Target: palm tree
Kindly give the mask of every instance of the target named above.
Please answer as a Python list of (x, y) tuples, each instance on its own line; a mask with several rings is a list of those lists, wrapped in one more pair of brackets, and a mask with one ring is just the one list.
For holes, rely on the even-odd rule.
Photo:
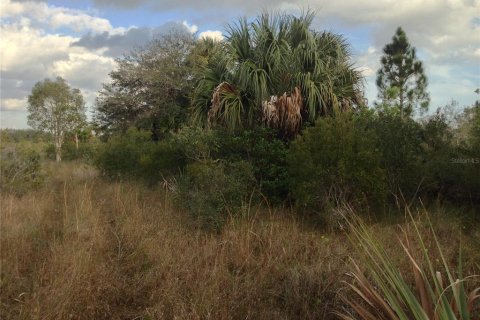
[(299, 17), (277, 13), (273, 14), (263, 13), (250, 23), (244, 18), (233, 24), (227, 26), (227, 40), (218, 44), (209, 62), (203, 69), (203, 75), (196, 87), (193, 97), (193, 117), (198, 122), (211, 125), (218, 124), (231, 129), (254, 125), (262, 122), (267, 125), (279, 129), (287, 135), (293, 135), (299, 131), (303, 122), (312, 122), (318, 117), (340, 110), (350, 109), (363, 103), (361, 92), (362, 78), (350, 61), (349, 47), (342, 36), (328, 32), (317, 32), (311, 29), (314, 14), (310, 10)]

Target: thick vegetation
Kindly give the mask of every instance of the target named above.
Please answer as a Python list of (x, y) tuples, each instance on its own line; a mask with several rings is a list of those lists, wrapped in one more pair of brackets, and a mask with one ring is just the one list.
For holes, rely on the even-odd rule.
[[(299, 17), (283, 14), (262, 14), (252, 21), (242, 19), (227, 27), (226, 41), (199, 40), (176, 29), (117, 61), (118, 67), (100, 92), (92, 125), (78, 125), (62, 133), (63, 159), (74, 161), (63, 165), (48, 163), (59, 150), (46, 142), (51, 135), (2, 131), (2, 275), (2, 306), (8, 319), (175, 319), (326, 319), (335, 317), (377, 319), (425, 319), (446, 314), (472, 320), (479, 313), (473, 280), (480, 269), (478, 252), (480, 193), (480, 107), (479, 102), (454, 115), (447, 106), (428, 116), (413, 118), (414, 110), (426, 108), (429, 99), (422, 65), (401, 28), (384, 51), (378, 85), (382, 101), (368, 108), (362, 96), (362, 79), (350, 58), (348, 42), (337, 34), (312, 30), (313, 15), (309, 11)], [(401, 223), (404, 233), (391, 226), (390, 222)], [(344, 275), (353, 269), (353, 283)], [(433, 222), (429, 222), (424, 208), (428, 208)]]
[[(138, 105), (155, 105), (150, 99), (155, 96), (153, 89), (138, 95), (137, 105), (115, 106), (104, 103), (116, 98), (104, 90), (96, 113), (113, 121), (110, 129), (100, 126), (100, 132), (110, 136), (115, 126), (135, 125), (124, 133), (111, 137), (108, 143), (100, 146), (96, 162), (101, 171), (110, 177), (137, 177), (152, 183), (163, 183), (176, 192), (179, 203), (196, 217), (218, 227), (227, 215), (242, 213), (242, 204), (266, 201), (275, 205), (292, 205), (300, 212), (314, 213), (323, 218), (342, 203), (348, 203), (362, 212), (372, 212), (380, 216), (403, 203), (410, 204), (438, 200), (477, 207), (480, 197), (478, 161), (478, 105), (466, 108), (463, 114), (451, 118), (444, 107), (434, 115), (418, 119), (412, 118), (414, 107), (421, 104), (420, 97), (427, 97), (425, 77), (405, 34), (401, 31), (385, 49), (384, 70), (378, 74), (382, 79), (379, 89), (386, 94), (388, 84), (401, 98), (384, 99), (372, 109), (362, 105), (360, 78), (349, 59), (347, 42), (335, 34), (311, 30), (313, 15), (308, 13), (300, 17), (263, 14), (251, 22), (242, 19), (227, 28), (228, 38), (223, 42), (204, 41), (185, 42), (183, 63), (177, 71), (195, 82), (190, 119), (175, 120), (177, 125), (142, 125), (144, 117), (152, 113), (137, 113)], [(164, 59), (155, 77), (159, 77), (172, 52), (177, 52), (179, 43), (167, 36), (140, 52), (134, 52), (135, 64), (128, 57), (120, 63), (119, 70), (112, 73), (113, 84), (119, 91), (119, 75), (135, 79), (148, 70), (144, 65), (150, 56)], [(389, 82), (398, 68), (406, 78), (418, 75), (422, 87), (415, 89), (411, 83), (401, 83), (405, 88), (395, 91), (399, 84)], [(108, 110), (132, 111), (131, 117), (109, 115)], [(173, 112), (172, 105), (163, 103), (161, 107)], [(123, 69), (132, 71), (135, 76), (129, 76)], [(163, 132), (158, 142), (158, 130)], [(135, 121), (119, 122), (130, 118)]]
[(227, 28), (227, 42), (218, 45), (216, 50), (212, 53), (213, 57), (204, 68), (204, 76), (197, 85), (193, 99), (193, 118), (201, 123), (218, 124), (231, 129), (263, 123), (270, 127), (277, 128), (286, 136), (297, 133), (304, 122), (313, 122), (317, 117), (332, 113), (336, 110), (346, 110), (362, 104), (360, 72), (351, 66), (348, 43), (341, 36), (327, 32), (317, 32), (311, 29), (314, 16), (310, 11), (301, 16), (262, 14), (250, 23), (245, 19), (241, 19)]

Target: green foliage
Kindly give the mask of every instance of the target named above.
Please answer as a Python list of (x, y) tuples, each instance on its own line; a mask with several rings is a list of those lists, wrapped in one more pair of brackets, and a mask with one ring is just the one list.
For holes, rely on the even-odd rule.
[(449, 191), (449, 186), (457, 180), (458, 176), (451, 175), (454, 168), (451, 160), (455, 155), (456, 151), (452, 143), (453, 134), (445, 116), (439, 109), (435, 115), (423, 123), (422, 162), (422, 173), (425, 178), (423, 182), (424, 189), (432, 195), (440, 193), (445, 194)]
[(131, 126), (151, 131), (153, 140), (157, 140), (165, 136), (169, 131), (178, 129), (187, 119), (187, 107), (189, 103), (188, 97), (192, 89), (194, 70), (194, 63), (192, 54), (195, 44), (194, 36), (184, 30), (172, 29), (142, 48), (133, 50), (122, 58), (117, 59), (118, 68), (110, 73), (111, 82), (104, 85), (97, 100), (94, 120), (100, 133), (107, 135), (124, 132)]
[(410, 118), (405, 118), (398, 112), (394, 110), (379, 112), (371, 118), (369, 126), (374, 130), (376, 137), (376, 146), (380, 152), (381, 162), (381, 166), (386, 170), (389, 189), (391, 194), (398, 196), (402, 193), (407, 197), (413, 196), (420, 184), (423, 174), (421, 174), (422, 140), (422, 129), (420, 124)]
[(207, 160), (209, 161), (197, 162), (187, 165), (184, 175), (180, 179), (178, 184), (177, 197), (178, 203), (197, 219), (204, 227), (216, 229), (220, 228), (228, 215), (236, 215), (244, 209), (246, 210), (255, 189), (255, 179), (251, 165), (246, 161), (228, 162)]
[[(69, 140), (64, 143), (62, 147), (62, 160), (68, 160), (66, 161), (77, 160), (82, 160), (88, 162), (93, 161), (94, 157), (95, 159), (97, 143), (92, 139), (92, 141), (79, 142), (78, 149), (74, 141)], [(55, 149), (53, 144), (48, 144), (45, 151), (47, 158), (51, 160), (55, 160)]]
[[(466, 142), (457, 142), (454, 137), (455, 130), (452, 123), (447, 117), (445, 110), (440, 110), (434, 115), (422, 122), (418, 122), (409, 117), (403, 117), (397, 108), (385, 108), (378, 111), (368, 120), (370, 128), (375, 131), (376, 139), (375, 147), (381, 152), (381, 166), (387, 171), (387, 176), (389, 193), (394, 196), (396, 202), (403, 197), (408, 201), (414, 200), (419, 197), (425, 200), (435, 198), (439, 196), (450, 201), (474, 203), (480, 199), (480, 172), (478, 168), (478, 153), (472, 145)], [(471, 141), (472, 134), (468, 133), (465, 141)]]
[(5, 143), (9, 142), (16, 143), (23, 142), (27, 141), (33, 143), (42, 143), (51, 140), (51, 136), (48, 133), (36, 130), (30, 129), (0, 129), (0, 142)]
[(197, 84), (193, 98), (193, 119), (202, 124), (218, 124), (229, 129), (249, 127), (265, 121), (275, 127), (288, 131), (292, 125), (294, 131), (300, 127), (301, 122), (313, 122), (319, 116), (331, 113), (337, 110), (351, 107), (364, 103), (360, 93), (361, 79), (360, 73), (351, 65), (348, 43), (339, 34), (312, 31), (313, 12), (307, 12), (299, 17), (285, 14), (273, 14), (263, 13), (250, 23), (244, 18), (226, 28), (227, 40), (217, 47), (204, 69), (203, 76)]
[[(96, 149), (100, 141), (93, 135), (91, 130), (85, 127), (83, 130), (78, 130), (67, 135), (64, 143), (62, 147), (62, 159), (71, 161), (72, 160), (82, 160), (86, 162), (93, 162), (96, 154)], [(45, 147), (46, 158), (51, 160), (55, 159), (55, 146), (52, 144), (50, 144)]]
[(466, 138), (465, 145), (472, 150), (476, 150), (478, 155), (478, 150), (480, 150), (480, 102), (476, 101), (475, 105), (469, 108), (466, 108), (463, 113), (463, 120), (462, 127), (464, 127), (466, 132)]
[(86, 119), (85, 112), (85, 103), (82, 95), (79, 89), (71, 88), (64, 79), (58, 77), (53, 81), (49, 79), (36, 83), (32, 90), (31, 94), (28, 98), (28, 124), (38, 130), (48, 132), (52, 136), (56, 154), (56, 160), (61, 162), (61, 150), (66, 134), (70, 131), (79, 129), (84, 124)]
[(44, 176), (41, 169), (41, 154), (32, 144), (27, 142), (17, 143), (6, 143), (2, 141), (1, 153), (0, 180), (0, 188), (2, 192), (9, 192), (18, 195), (23, 195), (28, 191), (36, 188), (40, 186), (44, 180)]
[(357, 114), (347, 113), (318, 120), (314, 127), (306, 128), (302, 135), (297, 137), (292, 143), (287, 157), (292, 194), (298, 206), (304, 206), (308, 208), (320, 208), (345, 202), (364, 204), (368, 201), (372, 203), (382, 203), (386, 196), (387, 191), (385, 170), (381, 167), (381, 153), (375, 148), (375, 132), (369, 128), (368, 123), (364, 118), (368, 118), (368, 112)]
[(198, 127), (191, 127), (185, 126), (171, 136), (172, 143), (178, 146), (181, 150), (185, 157), (190, 162), (211, 160), (213, 155), (220, 147), (220, 142), (216, 131), (205, 129)]
[(202, 129), (198, 127), (185, 127), (172, 136), (173, 143), (180, 147), (186, 159), (191, 162), (200, 162), (210, 160), (218, 160), (228, 162), (233, 162), (244, 161), (250, 164), (252, 168), (256, 182), (256, 186), (259, 191), (273, 203), (278, 203), (283, 201), (287, 197), (288, 191), (287, 170), (286, 159), (287, 147), (285, 143), (277, 137), (277, 131), (262, 127), (258, 127), (254, 129), (235, 132), (220, 130)]
[(110, 141), (100, 146), (95, 161), (97, 167), (101, 170), (103, 174), (110, 178), (137, 178), (142, 179), (149, 183), (157, 183), (172, 174), (178, 173), (180, 169), (184, 166), (185, 162), (180, 149), (167, 141), (155, 142), (150, 139), (150, 133), (145, 131), (141, 131), (131, 128), (125, 135), (112, 137)]
[[(423, 160), (424, 158), (423, 171), (427, 178), (425, 185), (429, 195), (440, 195), (450, 200), (462, 203), (472, 203), (480, 201), (480, 161), (478, 152), (480, 145), (476, 145), (475, 122), (478, 128), (479, 114), (475, 114), (475, 109), (466, 108), (460, 118), (466, 121), (460, 121), (459, 126), (455, 129), (452, 124), (447, 121), (444, 111), (440, 110), (430, 119), (424, 123), (424, 141)], [(455, 133), (463, 130), (466, 134), (458, 142), (454, 139)]]
[(288, 172), (286, 158), (288, 148), (285, 143), (277, 137), (277, 131), (263, 127), (257, 127), (257, 128), (234, 133), (226, 131), (218, 131), (218, 135), (219, 147), (214, 154), (214, 158), (219, 158), (228, 161), (246, 161), (251, 164), (259, 191), (272, 203), (281, 203), (287, 198), (288, 192)]
[[(104, 138), (111, 136), (109, 142), (99, 147), (96, 163), (106, 176), (139, 178), (156, 184), (167, 176), (183, 173), (179, 181), (179, 197), (185, 201), (185, 207), (196, 216), (213, 217), (212, 222), (245, 200), (245, 194), (236, 183), (235, 164), (242, 164), (248, 183), (272, 203), (279, 204), (292, 197), (299, 206), (318, 209), (345, 202), (364, 207), (396, 202), (401, 196), (408, 200), (441, 197), (456, 201), (477, 201), (480, 197), (478, 164), (456, 163), (455, 159), (477, 161), (480, 148), (478, 107), (470, 108), (456, 127), (441, 113), (424, 122), (414, 120), (412, 116), (417, 107), (425, 110), (429, 101), (423, 67), (402, 29), (398, 29), (390, 44), (385, 46), (377, 81), (381, 101), (373, 111), (363, 110), (360, 73), (351, 65), (349, 45), (341, 36), (328, 32), (318, 32), (312, 29), (313, 14), (309, 11), (299, 16), (263, 13), (251, 21), (243, 19), (227, 27), (226, 41), (196, 40), (192, 35), (172, 32), (118, 60), (119, 67), (111, 73), (112, 82), (104, 86), (97, 103), (95, 122)], [(79, 150), (68, 141), (65, 150), (65, 158), (87, 157), (92, 150)], [(304, 127), (306, 132), (294, 138)], [(186, 111), (190, 104), (191, 119)]]
[(379, 96), (382, 104), (392, 106), (398, 109), (402, 117), (410, 117), (417, 107), (421, 111), (426, 111), (430, 100), (429, 96), (426, 90), (427, 86), (427, 78), (424, 73), (422, 62), (417, 59), (415, 49), (410, 44), (404, 31), (399, 26), (392, 40), (392, 42), (386, 45), (383, 50), (384, 54), (381, 59), (382, 68), (378, 71), (377, 78), (377, 85), (379, 92)]
[(288, 193), (286, 159), (286, 146), (282, 141), (277, 139), (275, 131), (264, 128), (259, 128), (238, 132), (233, 132), (220, 130), (202, 129), (198, 127), (184, 127), (172, 136), (171, 142), (178, 146), (189, 163), (178, 181), (177, 198), (180, 205), (201, 221), (204, 226), (216, 228), (221, 226), (227, 214), (236, 214), (243, 209), (247, 202), (258, 201), (258, 192), (260, 192), (272, 202), (277, 203), (284, 200)]

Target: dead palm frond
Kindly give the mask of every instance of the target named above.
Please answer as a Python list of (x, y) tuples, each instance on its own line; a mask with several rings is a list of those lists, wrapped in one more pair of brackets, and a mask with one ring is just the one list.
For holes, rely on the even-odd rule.
[(286, 132), (292, 133), (296, 133), (299, 131), (302, 120), (301, 112), (303, 111), (303, 98), (299, 88), (297, 86), (288, 96), (286, 92), (280, 96), (271, 96), (270, 100), (262, 102), (263, 119), (268, 126), (281, 129)]

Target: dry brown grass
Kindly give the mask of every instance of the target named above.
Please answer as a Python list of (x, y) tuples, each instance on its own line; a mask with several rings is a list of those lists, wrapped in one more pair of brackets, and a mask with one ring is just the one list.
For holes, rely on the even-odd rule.
[[(229, 221), (220, 234), (207, 233), (195, 227), (187, 216), (172, 207), (169, 195), (132, 183), (109, 183), (96, 178), (93, 170), (83, 165), (70, 163), (49, 169), (54, 174), (47, 188), (28, 194), (21, 198), (1, 194), (1, 319), (324, 319), (333, 318), (332, 311), (340, 307), (345, 286), (341, 283), (351, 266), (348, 261), (350, 250), (346, 237), (341, 234), (325, 234), (296, 220), (287, 212), (270, 212), (265, 209), (252, 209), (251, 217)], [(394, 227), (376, 226), (381, 237), (394, 241)]]

